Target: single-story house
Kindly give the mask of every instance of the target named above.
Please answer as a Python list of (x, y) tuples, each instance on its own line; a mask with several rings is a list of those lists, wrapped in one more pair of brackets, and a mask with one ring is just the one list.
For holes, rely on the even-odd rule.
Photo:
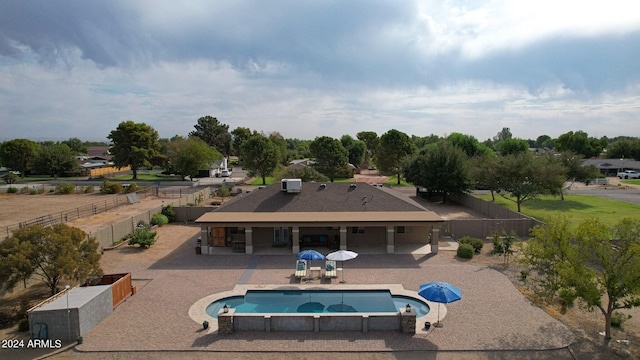
[(274, 247), (289, 248), (292, 253), (297, 253), (304, 247), (358, 250), (359, 247), (378, 248), (383, 252), (394, 253), (396, 244), (432, 244), (432, 252), (437, 252), (438, 230), (444, 219), (403, 195), (391, 189), (362, 183), (303, 183), (298, 179), (285, 179), (280, 182), (239, 195), (216, 210), (204, 214), (195, 221), (201, 226), (202, 253), (206, 253), (210, 247), (231, 246), (236, 251), (250, 254)]
[(615, 177), (619, 171), (620, 172), (627, 170), (631, 170), (640, 171), (640, 161), (629, 159), (594, 158), (592, 159), (584, 159), (583, 165), (587, 166), (590, 165), (594, 165), (603, 175), (613, 177)]

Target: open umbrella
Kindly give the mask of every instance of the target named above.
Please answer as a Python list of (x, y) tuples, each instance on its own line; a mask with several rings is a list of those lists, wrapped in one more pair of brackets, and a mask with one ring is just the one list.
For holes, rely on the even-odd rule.
[[(346, 250), (338, 250), (327, 255), (326, 258), (330, 260), (340, 261), (342, 262), (356, 258), (359, 255), (355, 252)], [(344, 278), (344, 271), (343, 271), (341, 283), (345, 283)]]
[(322, 260), (326, 257), (324, 255), (314, 250), (306, 250), (299, 252), (296, 256), (297, 259), (310, 260)]
[(445, 282), (431, 282), (426, 284), (421, 285), (419, 289), (418, 294), (426, 299), (426, 300), (438, 303), (438, 320), (435, 326), (438, 327), (440, 326), (439, 319), (439, 315), (440, 303), (449, 303), (460, 300), (462, 296), (461, 290)]

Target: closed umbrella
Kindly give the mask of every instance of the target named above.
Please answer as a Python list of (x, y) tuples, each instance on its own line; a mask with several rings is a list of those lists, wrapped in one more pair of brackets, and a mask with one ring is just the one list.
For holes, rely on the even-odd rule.
[(462, 294), (461, 290), (452, 285), (445, 282), (432, 282), (425, 284), (421, 285), (419, 289), (418, 294), (426, 299), (426, 300), (438, 303), (438, 320), (435, 326), (440, 327), (439, 318), (440, 303), (449, 303), (460, 300), (462, 298)]
[[(339, 261), (343, 262), (349, 260), (356, 258), (359, 255), (355, 252), (346, 250), (338, 250), (327, 255), (326, 258), (330, 260)], [(343, 271), (341, 283), (345, 283), (344, 276), (344, 271)]]

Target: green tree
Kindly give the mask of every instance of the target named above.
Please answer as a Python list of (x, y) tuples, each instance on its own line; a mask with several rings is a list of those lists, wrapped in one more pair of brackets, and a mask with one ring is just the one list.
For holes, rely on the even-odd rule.
[(231, 132), (232, 140), (232, 147), (234, 150), (236, 156), (240, 156), (240, 151), (242, 144), (252, 136), (252, 135), (257, 134), (254, 130), (253, 134), (250, 129), (245, 127), (237, 127)]
[(129, 165), (133, 173), (133, 180), (137, 179), (137, 171), (143, 167), (151, 167), (155, 164), (160, 164), (163, 159), (161, 152), (161, 145), (158, 139), (158, 134), (156, 130), (144, 123), (135, 123), (132, 121), (126, 121), (119, 124), (116, 130), (113, 130), (107, 138), (111, 140), (113, 144), (111, 151), (115, 165), (121, 167)]
[(587, 133), (583, 131), (576, 131), (575, 133), (571, 131), (559, 136), (555, 141), (555, 150), (558, 152), (571, 152), (582, 155), (583, 158), (591, 158), (599, 155), (607, 144), (607, 142), (591, 137), (589, 137)]
[(41, 150), (38, 154), (34, 162), (33, 167), (38, 170), (56, 177), (63, 175), (64, 173), (73, 171), (78, 168), (78, 162), (70, 148), (65, 143), (59, 143), (47, 146), (43, 146)]
[(62, 142), (62, 144), (66, 144), (70, 149), (73, 154), (76, 155), (87, 154), (87, 148), (82, 141), (82, 140), (76, 137), (74, 137), (69, 139)]
[(222, 155), (199, 138), (193, 136), (187, 139), (181, 138), (174, 138), (169, 145), (167, 156), (170, 164), (170, 168), (174, 170), (181, 175), (183, 180), (188, 176), (192, 179), (197, 175), (199, 170), (209, 168), (215, 160), (222, 158)]
[(493, 154), (492, 150), (479, 142), (476, 138), (470, 135), (466, 135), (459, 133), (452, 133), (445, 139), (453, 145), (463, 150), (469, 158), (485, 154)]
[(394, 174), (397, 178), (397, 184), (400, 184), (401, 177), (401, 173), (403, 169), (403, 161), (407, 158), (414, 154), (417, 150), (410, 137), (406, 134), (397, 130), (393, 129), (387, 132), (380, 137), (379, 149), (377, 151), (376, 163), (383, 174)]
[[(558, 162), (565, 168), (565, 176), (562, 182), (563, 184), (559, 192), (561, 196), (561, 200), (564, 200), (564, 191), (572, 186), (576, 181), (587, 182), (601, 176), (597, 168), (593, 165), (584, 165), (583, 160), (581, 156), (568, 152), (562, 152), (559, 157), (554, 155), (549, 155), (550, 162)], [(563, 185), (567, 184), (566, 187)]]
[(276, 146), (278, 150), (279, 156), (279, 163), (285, 165), (287, 164), (288, 160), (288, 154), (286, 141), (282, 135), (278, 132), (271, 132), (268, 137)]
[(51, 291), (51, 295), (55, 294), (57, 286), (62, 279), (66, 278), (82, 282), (92, 282), (100, 277), (102, 273), (99, 264), (100, 255), (98, 251), (98, 244), (95, 238), (87, 236), (82, 230), (62, 224), (57, 224), (50, 227), (35, 225), (16, 230), (12, 235), (0, 244), (0, 280), (7, 288), (12, 289), (19, 281), (24, 281), (32, 276), (40, 277)]
[(316, 162), (315, 167), (318, 171), (326, 176), (333, 182), (336, 177), (344, 176), (347, 170), (348, 158), (348, 152), (339, 140), (325, 136), (317, 137), (310, 145), (310, 151)]
[(0, 144), (0, 163), (14, 171), (19, 171), (22, 178), (25, 178), (27, 172), (30, 168), (40, 149), (40, 145), (28, 139), (15, 139), (4, 142)]
[(357, 167), (362, 164), (364, 160), (366, 151), (366, 145), (364, 141), (355, 139), (349, 135), (343, 135), (340, 140), (343, 146), (347, 149), (348, 153), (348, 162), (353, 165)]
[(523, 250), (524, 262), (540, 276), (546, 290), (553, 295), (562, 289), (570, 289), (578, 297), (584, 300), (588, 307), (599, 309), (605, 319), (605, 339), (611, 339), (611, 318), (615, 310), (632, 308), (640, 306), (640, 220), (627, 218), (612, 227), (605, 225), (597, 219), (589, 219), (572, 228), (566, 219), (555, 220), (546, 226), (539, 226), (533, 229), (532, 236)]
[(640, 159), (640, 139), (625, 139), (616, 141), (611, 144), (607, 150), (607, 155), (609, 158), (628, 159)]
[(10, 171), (4, 175), (3, 175), (2, 179), (11, 187), (11, 185), (16, 183), (17, 182), (19, 178), (15, 173)]
[(516, 202), (518, 212), (520, 212), (522, 203), (536, 197), (540, 194), (545, 192), (550, 186), (545, 182), (544, 173), (545, 161), (535, 157), (529, 153), (520, 153), (520, 154), (504, 156), (499, 157), (497, 164), (497, 180), (500, 186), (499, 190), (502, 197), (508, 200)]
[(475, 183), (476, 188), (490, 190), (492, 198), (492, 201), (495, 201), (495, 192), (500, 189), (497, 165), (498, 159), (495, 155), (483, 154), (484, 155), (476, 156), (470, 159), (470, 167), (471, 177)]
[(215, 147), (219, 152), (225, 156), (231, 155), (232, 151), (232, 137), (228, 130), (229, 126), (218, 121), (218, 119), (207, 115), (198, 119), (196, 125), (194, 125), (195, 130), (188, 134), (191, 136), (197, 136), (210, 146)]
[(498, 143), (497, 148), (498, 151), (502, 156), (519, 154), (527, 151), (529, 147), (529, 143), (526, 140), (513, 138), (505, 139)]
[(535, 145), (538, 148), (547, 148), (552, 149), (553, 147), (553, 141), (551, 137), (547, 135), (541, 135), (536, 138)]
[(444, 139), (434, 134), (431, 134), (431, 135), (423, 137), (419, 137), (414, 135), (411, 136), (412, 141), (416, 146), (419, 151), (425, 150), (427, 146), (437, 143)]
[(442, 194), (442, 203), (445, 203), (449, 194), (454, 193), (467, 192), (470, 188), (470, 177), (467, 157), (464, 151), (447, 141), (442, 141), (438, 143), (430, 146), (424, 151), (405, 163), (405, 167), (403, 171), (407, 180), (416, 186), (426, 188), (430, 193), (434, 192)]
[(280, 153), (277, 146), (268, 138), (262, 135), (253, 135), (241, 145), (241, 150), (243, 161), (243, 167), (249, 170), (249, 174), (252, 176), (260, 176), (263, 181), (263, 185), (266, 184), (266, 177), (273, 173), (278, 164)]
[(375, 159), (376, 154), (379, 144), (379, 138), (376, 132), (370, 131), (361, 131), (363, 132), (358, 132), (356, 136), (358, 140), (364, 141), (366, 146), (365, 160), (363, 161), (370, 163)]

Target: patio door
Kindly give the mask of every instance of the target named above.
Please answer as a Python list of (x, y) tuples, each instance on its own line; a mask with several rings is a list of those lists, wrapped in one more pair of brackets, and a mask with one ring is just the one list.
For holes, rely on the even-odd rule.
[(290, 229), (287, 227), (274, 227), (273, 235), (273, 246), (276, 247), (284, 247), (289, 245)]

